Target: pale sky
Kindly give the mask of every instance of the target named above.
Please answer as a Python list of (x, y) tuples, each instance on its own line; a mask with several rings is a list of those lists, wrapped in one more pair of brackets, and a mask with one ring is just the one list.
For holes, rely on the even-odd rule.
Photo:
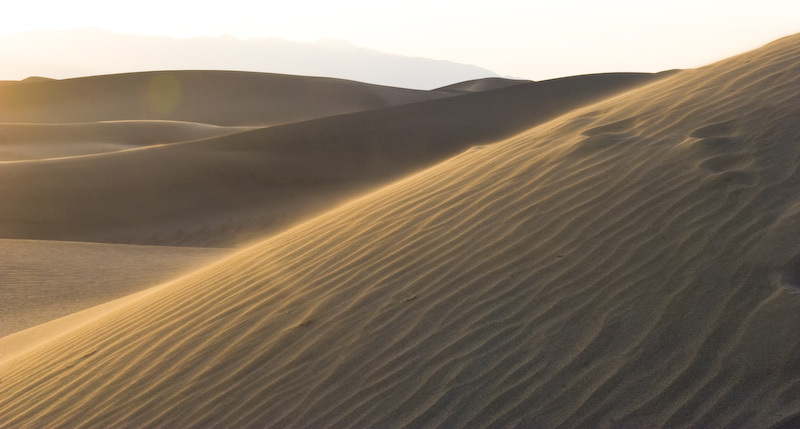
[(474, 1), (407, 0), (394, 2), (351, 0), (260, 1), (232, 0), (209, 2), (194, 0), (95, 1), (91, 0), (39, 0), (5, 5), (0, 36), (34, 29), (96, 27), (123, 33), (180, 37), (231, 35), (240, 38), (273, 37), (302, 42), (324, 39), (343, 39), (357, 46), (397, 54), (447, 60), (484, 67), (502, 75), (534, 79), (607, 71), (655, 71), (672, 68), (696, 67), (758, 47), (777, 38), (800, 32), (800, 0), (663, 0), (656, 2), (642, 0)]

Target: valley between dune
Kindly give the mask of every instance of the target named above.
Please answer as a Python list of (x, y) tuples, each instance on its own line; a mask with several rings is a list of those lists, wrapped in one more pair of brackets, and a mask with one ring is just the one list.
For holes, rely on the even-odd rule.
[[(701, 68), (656, 75), (611, 74), (545, 83), (469, 83), (419, 97), (428, 99), (269, 125), (230, 121), (218, 124), (187, 117), (162, 118), (165, 128), (217, 133), (135, 149), (0, 163), (0, 220), (5, 246), (47, 246), (46, 240), (74, 240), (74, 253), (100, 251), (110, 258), (146, 253), (112, 268), (130, 278), (152, 266), (154, 287), (132, 286), (103, 305), (0, 338), (0, 427), (794, 427), (800, 424), (800, 240), (800, 34)], [(209, 126), (254, 128), (225, 132)], [(147, 252), (161, 246), (161, 256)]]

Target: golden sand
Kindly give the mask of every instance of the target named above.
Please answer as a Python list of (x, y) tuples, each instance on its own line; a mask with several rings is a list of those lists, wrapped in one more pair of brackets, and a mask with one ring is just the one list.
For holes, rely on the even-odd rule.
[(507, 139), (468, 150), (263, 241), (209, 267), (162, 286), (0, 365), (0, 422), (9, 427), (717, 427), (797, 426), (800, 413), (800, 348), (799, 241), (800, 35), (715, 64), (684, 72), (572, 112)]

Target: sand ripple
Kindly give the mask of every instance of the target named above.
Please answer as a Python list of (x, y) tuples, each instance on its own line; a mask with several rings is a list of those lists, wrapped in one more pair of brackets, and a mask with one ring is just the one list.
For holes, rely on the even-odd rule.
[(510, 139), (463, 154), (325, 214), (148, 295), (21, 358), (0, 366), (0, 421), (11, 427), (246, 427), (510, 427), (739, 427), (794, 426), (800, 418), (800, 296), (790, 293), (797, 288), (799, 156), (800, 35), (747, 54), (679, 75), (575, 112)]

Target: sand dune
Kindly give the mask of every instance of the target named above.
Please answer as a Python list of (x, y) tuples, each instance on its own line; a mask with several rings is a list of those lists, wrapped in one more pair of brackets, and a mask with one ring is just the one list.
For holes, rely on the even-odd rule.
[(101, 304), (80, 310), (5, 336), (0, 338), (0, 364), (15, 358), (37, 348), (43, 344), (73, 331), (90, 322), (115, 311), (147, 295), (154, 293), (161, 287), (166, 287), (169, 283), (154, 287), (145, 288), (136, 292), (136, 288), (131, 288), (126, 295)]
[(661, 78), (652, 74), (603, 74), (544, 81), (495, 90), (260, 129), (197, 141), (87, 157), (0, 164), (0, 198), (9, 208), (0, 212), (0, 238), (13, 238), (199, 246), (232, 246), (280, 229), (360, 192), (434, 163), (471, 147), (506, 137), (609, 94)]
[(0, 123), (65, 123), (125, 120), (169, 120), (227, 126), (266, 126), (446, 97), (446, 93), (413, 90), (381, 86), (330, 78), (319, 78), (262, 73), (211, 71), (163, 71), (120, 74), (61, 80), (48, 80), (19, 85), (0, 85)]
[(0, 240), (0, 333), (0, 337), (154, 286), (187, 271), (209, 263), (225, 254), (225, 250), (178, 247), (115, 245), (108, 244), (18, 240)]
[(437, 91), (442, 92), (457, 93), (455, 94), (463, 93), (476, 92), (502, 88), (516, 85), (524, 83), (529, 83), (532, 81), (501, 78), (482, 78), (458, 83), (435, 89)]
[(0, 162), (66, 157), (111, 152), (146, 146), (187, 141), (223, 135), (253, 129), (249, 127), (223, 127), (205, 124), (171, 121), (155, 121), (139, 120), (68, 124), (0, 124)]
[(0, 85), (8, 85), (22, 83), (30, 83), (50, 81), (56, 80), (50, 78), (38, 76), (31, 76), (21, 80), (0, 80)]
[[(458, 81), (498, 75), (492, 71), (476, 66), (446, 61), (392, 54), (350, 44), (346, 41), (325, 39), (314, 42), (302, 43), (274, 38), (250, 38), (243, 40), (230, 36), (180, 38), (123, 34), (96, 28), (38, 30), (0, 36), (0, 62), (4, 76), (20, 78), (47, 70), (52, 77), (62, 78), (156, 70), (236, 70), (314, 76), (324, 76), (405, 88), (429, 89)], [(164, 11), (157, 8), (153, 10), (156, 17)], [(285, 19), (280, 10), (275, 9), (274, 13)], [(242, 10), (240, 15), (253, 12)]]
[(432, 427), (795, 427), (800, 420), (797, 326), (800, 322), (798, 219), (800, 76), (800, 36), (792, 36), (747, 54), (677, 75), (574, 112), (483, 149), (469, 151), (327, 213), (158, 290), (0, 366), (0, 421), (11, 427)]

